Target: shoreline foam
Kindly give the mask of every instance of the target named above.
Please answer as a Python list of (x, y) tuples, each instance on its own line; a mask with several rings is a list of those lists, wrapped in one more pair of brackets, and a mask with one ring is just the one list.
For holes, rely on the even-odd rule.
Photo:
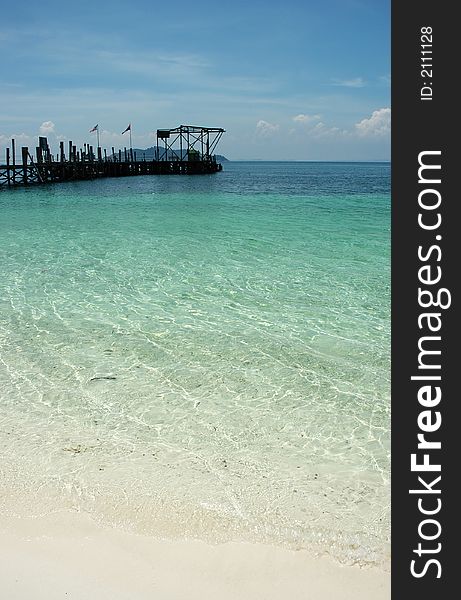
[(216, 598), (223, 600), (274, 600), (282, 598), (293, 598), (309, 600), (381, 600), (390, 596), (390, 574), (374, 568), (344, 567), (327, 558), (316, 558), (304, 551), (294, 551), (262, 544), (231, 543), (212, 545), (194, 540), (173, 541), (156, 539), (98, 525), (85, 514), (66, 511), (38, 518), (0, 518), (0, 578), (3, 596), (9, 600), (52, 600), (66, 598), (77, 600), (149, 600), (154, 597), (165, 600)]

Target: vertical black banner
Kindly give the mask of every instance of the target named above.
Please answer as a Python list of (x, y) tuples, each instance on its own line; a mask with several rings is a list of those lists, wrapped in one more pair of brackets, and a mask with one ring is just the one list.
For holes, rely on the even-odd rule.
[(459, 64), (458, 24), (454, 13), (455, 3), (422, 0), (417, 3), (393, 1), (392, 28), (392, 380), (392, 599), (444, 599), (458, 596), (457, 581), (461, 574), (457, 564), (459, 552), (458, 538), (460, 517), (454, 514), (461, 504), (455, 486), (459, 469), (456, 465), (460, 454), (459, 408), (460, 400), (455, 381), (459, 370), (457, 340), (461, 329), (455, 325), (458, 309), (458, 288), (461, 235), (456, 216), (460, 193), (456, 188), (458, 150), (455, 141), (460, 129), (457, 116), (458, 102), (456, 89), (461, 80)]

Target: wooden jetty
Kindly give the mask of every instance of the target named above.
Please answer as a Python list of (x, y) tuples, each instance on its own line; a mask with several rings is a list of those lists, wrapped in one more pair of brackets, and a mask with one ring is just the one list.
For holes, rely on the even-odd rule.
[(23, 146), (18, 154), (14, 138), (11, 142), (11, 148), (6, 148), (6, 164), (0, 165), (0, 187), (12, 187), (111, 177), (119, 177), (143, 175), (186, 174), (184, 175), (217, 173), (223, 169), (213, 153), (224, 132), (222, 128), (211, 128), (182, 125), (173, 129), (157, 129), (156, 144), (153, 158), (147, 160), (144, 155), (138, 158), (136, 152), (132, 148), (115, 151), (113, 146), (110, 153), (98, 146), (95, 153), (92, 145), (86, 144), (78, 150), (71, 140), (65, 149), (65, 143), (61, 141), (58, 155), (52, 154), (46, 137), (39, 137), (39, 143), (35, 150), (35, 158), (27, 147)]

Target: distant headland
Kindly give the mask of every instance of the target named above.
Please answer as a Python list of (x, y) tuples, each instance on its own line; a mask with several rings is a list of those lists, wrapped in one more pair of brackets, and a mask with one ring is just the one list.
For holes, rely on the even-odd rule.
[[(154, 160), (158, 149), (154, 146), (147, 148), (143, 149), (137, 148), (133, 148), (133, 153), (136, 153), (136, 156), (147, 161)], [(182, 153), (179, 148), (177, 149), (168, 150), (166, 156), (163, 155), (165, 160), (170, 160), (178, 157), (182, 157), (182, 161), (187, 159), (187, 150), (183, 148)], [(222, 155), (216, 153), (215, 157), (217, 162), (229, 162), (229, 159)]]

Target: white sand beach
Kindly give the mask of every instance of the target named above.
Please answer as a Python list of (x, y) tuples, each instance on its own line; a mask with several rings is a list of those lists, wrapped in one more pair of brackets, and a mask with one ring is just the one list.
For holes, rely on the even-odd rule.
[(314, 558), (304, 551), (295, 551), (259, 544), (233, 543), (214, 545), (192, 540), (178, 541), (160, 540), (100, 526), (84, 514), (64, 512), (38, 518), (0, 518), (0, 579), (1, 597), (5, 600), (113, 600), (192, 600), (218, 598), (222, 600), (279, 600), (290, 598), (301, 600), (382, 600), (390, 597), (390, 575), (379, 570), (341, 566), (327, 558)]

